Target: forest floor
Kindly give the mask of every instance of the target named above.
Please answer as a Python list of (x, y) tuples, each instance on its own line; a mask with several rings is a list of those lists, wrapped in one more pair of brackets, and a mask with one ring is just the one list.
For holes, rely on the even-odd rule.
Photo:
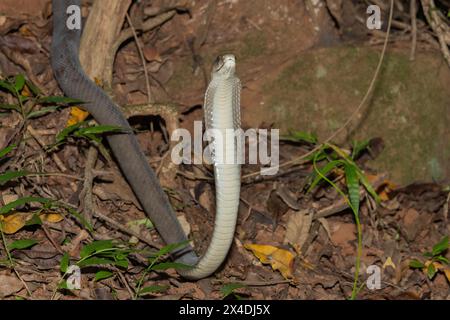
[[(113, 159), (98, 127), (96, 131), (92, 121), (83, 123), (68, 133), (68, 120), (80, 113), (64, 106), (68, 100), (44, 98), (61, 95), (49, 64), (51, 28), (49, 8), (36, 0), (36, 7), (26, 9), (42, 12), (43, 19), (29, 19), (27, 15), (0, 19), (1, 42), (0, 57), (1, 80), (0, 87), (0, 219), (3, 229), (0, 250), (0, 298), (49, 299), (216, 299), (241, 297), (247, 299), (347, 299), (353, 296), (358, 299), (450, 299), (450, 273), (448, 245), (450, 188), (446, 184), (418, 183), (400, 187), (383, 172), (376, 172), (365, 165), (376, 154), (377, 140), (371, 141), (358, 150), (345, 145), (329, 147), (314, 160), (295, 162), (282, 167), (275, 176), (259, 176), (259, 165), (243, 165), (241, 201), (235, 238), (226, 262), (214, 276), (194, 282), (181, 278), (174, 269), (160, 264), (167, 256), (154, 260), (150, 258), (164, 244), (144, 213)], [(171, 165), (167, 122), (156, 115), (129, 118), (143, 149), (164, 187), (184, 227), (199, 253), (204, 252), (213, 229), (215, 198), (212, 170), (207, 165)], [(123, 48), (116, 64), (115, 82), (121, 84), (123, 73), (139, 73), (141, 88), (125, 87), (114, 94), (145, 96), (139, 58), (131, 42)], [(314, 137), (300, 137), (280, 141), (280, 164), (301, 157), (318, 146)], [(71, 290), (64, 288), (68, 263), (81, 266), (81, 290)], [(180, 109), (179, 120), (185, 125), (201, 118), (201, 109), (189, 104)], [(335, 187), (323, 180), (309, 190), (317, 175), (315, 165), (323, 169), (325, 164), (337, 159), (341, 161), (326, 175)], [(161, 57), (149, 46), (145, 56), (154, 66)], [(354, 212), (355, 206), (361, 227), (361, 254), (358, 260), (358, 230)], [(355, 185), (349, 182), (349, 170), (364, 173)], [(164, 55), (186, 55), (190, 48), (168, 52)], [(346, 195), (354, 187), (360, 195), (347, 200)], [(159, 33), (155, 29), (146, 38), (150, 43)], [(358, 282), (354, 285), (356, 264), (359, 264)], [(165, 70), (160, 77), (170, 78), (170, 70)], [(376, 195), (364, 186), (367, 182), (373, 187)]]

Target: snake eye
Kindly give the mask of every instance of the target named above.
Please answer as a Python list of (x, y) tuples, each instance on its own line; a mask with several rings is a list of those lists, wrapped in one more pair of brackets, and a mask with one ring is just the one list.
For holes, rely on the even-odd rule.
[(224, 65), (224, 61), (223, 56), (219, 56), (215, 59), (214, 64), (214, 69), (215, 71), (219, 71), (223, 66)]

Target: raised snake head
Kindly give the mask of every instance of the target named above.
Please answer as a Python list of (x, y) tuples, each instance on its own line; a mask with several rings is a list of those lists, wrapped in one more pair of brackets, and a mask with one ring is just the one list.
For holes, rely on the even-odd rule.
[(227, 79), (235, 76), (235, 70), (236, 60), (234, 55), (232, 54), (225, 54), (217, 57), (213, 65), (212, 72), (212, 78), (217, 77), (219, 77), (223, 79)]

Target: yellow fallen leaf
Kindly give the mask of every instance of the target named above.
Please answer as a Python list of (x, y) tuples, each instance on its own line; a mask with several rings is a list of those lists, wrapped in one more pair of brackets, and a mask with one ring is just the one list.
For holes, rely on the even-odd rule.
[(392, 260), (393, 259), (389, 256), (386, 260), (384, 264), (383, 265), (383, 269), (384, 269), (389, 266), (393, 268), (395, 271), (396, 267), (396, 266)]
[(450, 282), (450, 268), (448, 267), (443, 270), (446, 277), (449, 282)]
[(13, 234), (17, 232), (19, 230), (24, 227), (28, 219), (30, 218), (30, 213), (17, 212), (12, 214), (5, 216), (0, 215), (0, 218), (2, 230), (5, 234)]
[(255, 256), (264, 264), (270, 264), (274, 271), (278, 269), (285, 279), (293, 278), (293, 264), (295, 256), (294, 254), (287, 250), (268, 245), (249, 244), (245, 244), (244, 247), (252, 251)]
[(52, 212), (48, 212), (50, 213), (46, 213), (42, 214), (39, 216), (41, 220), (53, 223), (56, 223), (62, 221), (64, 218), (61, 214)]
[(24, 86), (24, 88), (22, 90), (21, 95), (28, 97), (31, 97), (33, 95), (31, 91), (29, 90), (28, 86)]
[(444, 267), (441, 263), (437, 262), (434, 262), (430, 260), (427, 260), (424, 264), (426, 268), (423, 268), (426, 270), (431, 263), (433, 264), (436, 270), (440, 270), (444, 268)]
[(72, 107), (70, 110), (70, 116), (67, 122), (67, 126), (70, 126), (83, 121), (88, 117), (89, 113), (77, 107)]

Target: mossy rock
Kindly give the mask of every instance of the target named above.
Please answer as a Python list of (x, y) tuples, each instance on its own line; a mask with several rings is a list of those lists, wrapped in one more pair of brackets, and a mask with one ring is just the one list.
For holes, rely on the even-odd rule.
[[(363, 109), (357, 125), (349, 135), (349, 140), (358, 140), (382, 137), (385, 143), (385, 150), (370, 164), (376, 169), (389, 172), (392, 180), (402, 184), (418, 181), (442, 180), (449, 177), (450, 169), (449, 153), (450, 143), (448, 127), (450, 114), (450, 71), (438, 53), (419, 53), (414, 61), (409, 61), (409, 54), (406, 50), (387, 53), (371, 99)], [(284, 133), (290, 130), (313, 132), (323, 139), (342, 126), (359, 104), (367, 90), (379, 59), (379, 50), (341, 46), (310, 51), (301, 55), (264, 83), (262, 105), (257, 113), (268, 119)], [(253, 122), (264, 120), (258, 116)]]

